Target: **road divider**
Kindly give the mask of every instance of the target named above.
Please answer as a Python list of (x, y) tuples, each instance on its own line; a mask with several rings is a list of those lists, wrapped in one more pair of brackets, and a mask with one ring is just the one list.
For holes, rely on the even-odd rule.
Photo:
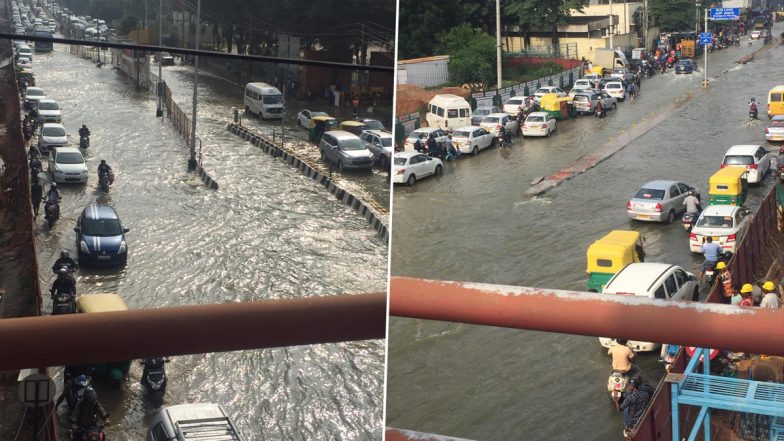
[(285, 147), (274, 143), (247, 128), (234, 123), (229, 123), (226, 128), (233, 134), (254, 145), (275, 158), (280, 158), (309, 178), (325, 188), (329, 193), (333, 195), (342, 203), (349, 206), (360, 215), (364, 217), (382, 240), (387, 244), (389, 239), (389, 232), (388, 227), (384, 221), (384, 215), (369, 203), (338, 185), (328, 176), (321, 173), (316, 166), (299, 157)]

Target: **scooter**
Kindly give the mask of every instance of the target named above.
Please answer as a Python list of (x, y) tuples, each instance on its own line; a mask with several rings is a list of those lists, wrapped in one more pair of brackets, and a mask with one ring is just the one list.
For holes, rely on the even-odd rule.
[(162, 405), (166, 390), (167, 380), (167, 376), (165, 370), (165, 364), (171, 360), (160, 357), (148, 358), (141, 362), (144, 367), (143, 373), (141, 381), (142, 385), (146, 387), (148, 395), (154, 406), (158, 407)]
[(696, 222), (697, 217), (694, 213), (685, 212), (682, 218), (682, 225), (685, 231), (690, 232), (693, 227), (695, 222)]
[(601, 107), (596, 107), (594, 113), (595, 117), (602, 118), (604, 118), (606, 115), (606, 110), (603, 106)]
[(53, 303), (52, 310), (52, 315), (71, 314), (76, 312), (76, 306), (74, 293), (70, 292), (62, 292), (58, 291), (52, 293), (52, 299)]
[(759, 119), (758, 118), (758, 111), (755, 105), (754, 107), (750, 108), (749, 113), (749, 118), (753, 120)]
[(59, 202), (51, 199), (46, 202), (44, 209), (45, 211), (45, 220), (47, 221), (49, 229), (51, 229), (59, 218)]
[(90, 141), (89, 136), (80, 136), (79, 147), (83, 149), (87, 149), (89, 147), (90, 143)]
[(86, 375), (81, 375), (71, 380), (71, 387), (70, 392), (66, 397), (66, 401), (69, 408), (73, 409), (76, 405), (82, 398), (86, 389), (86, 388), (90, 386), (90, 377)]
[(612, 372), (608, 379), (607, 386), (607, 391), (617, 410), (620, 410), (620, 406), (625, 396), (629, 379), (629, 375), (617, 372)]
[(108, 194), (110, 186), (113, 180), (111, 173), (102, 173), (99, 177), (99, 187), (101, 191)]
[(106, 441), (106, 436), (103, 430), (103, 425), (99, 425), (95, 427), (85, 428), (72, 427), (72, 441)]

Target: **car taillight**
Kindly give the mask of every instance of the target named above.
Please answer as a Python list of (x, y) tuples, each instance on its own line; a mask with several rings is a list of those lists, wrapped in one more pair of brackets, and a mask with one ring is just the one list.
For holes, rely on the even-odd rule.
[(697, 239), (697, 237), (695, 233), (690, 233), (690, 240), (692, 240), (696, 241)]
[(660, 203), (657, 203), (654, 209), (655, 212), (660, 212), (662, 211), (662, 207)]
[(527, 128), (527, 125), (524, 123), (522, 127), (525, 128)]
[(497, 124), (495, 128), (499, 130), (500, 130), (501, 126), (500, 123), (498, 126)]
[(755, 171), (758, 167), (758, 165), (757, 164), (752, 164), (748, 165), (749, 170), (750, 169), (754, 169)]
[(727, 239), (727, 242), (732, 242), (736, 241), (736, 234), (730, 234)]
[(397, 174), (399, 175), (404, 174), (405, 170), (404, 168), (400, 168), (402, 169), (398, 169)]
[(725, 164), (722, 164), (721, 163), (720, 168), (724, 168), (728, 165)]
[(627, 201), (627, 202), (626, 206), (627, 210), (631, 210), (631, 201)]

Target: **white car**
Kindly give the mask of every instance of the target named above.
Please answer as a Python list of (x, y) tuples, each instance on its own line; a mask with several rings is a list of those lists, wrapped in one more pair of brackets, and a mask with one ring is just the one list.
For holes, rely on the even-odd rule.
[(382, 168), (387, 168), (390, 163), (392, 152), (393, 154), (393, 143), (392, 134), (386, 131), (380, 130), (365, 130), (360, 134), (360, 138)]
[(318, 111), (312, 111), (305, 109), (297, 113), (297, 122), (300, 127), (307, 129), (310, 127), (311, 119), (316, 116), (329, 116), (327, 113)]
[(769, 169), (771, 161), (769, 152), (760, 145), (734, 145), (729, 148), (724, 157), (721, 164), (721, 168), (728, 166), (746, 167), (747, 172), (747, 183), (761, 183)]
[(19, 57), (16, 62), (17, 67), (20, 68), (32, 68), (32, 63), (30, 59), (26, 57)]
[(703, 210), (691, 231), (689, 241), (690, 252), (701, 253), (701, 248), (708, 236), (712, 237), (713, 242), (720, 244), (723, 250), (735, 253), (736, 249), (747, 229), (749, 221), (746, 210), (738, 206), (726, 205), (710, 205)]
[(41, 152), (47, 152), (55, 148), (62, 147), (66, 147), (68, 143), (67, 134), (65, 129), (62, 124), (56, 123), (43, 123), (40, 134), (38, 138), (38, 147)]
[(577, 79), (574, 84), (568, 95), (568, 96), (573, 98), (576, 93), (583, 92), (593, 92), (593, 84), (590, 80), (586, 79)]
[(553, 116), (546, 112), (532, 112), (527, 117), (523, 124), (522, 131), (523, 136), (543, 136), (548, 137), (550, 133), (556, 130), (556, 121)]
[(66, 182), (70, 183), (74, 182), (81, 183), (87, 182), (88, 173), (85, 161), (79, 149), (72, 147), (62, 147), (53, 150), (50, 154), (48, 161), (48, 170), (52, 175), (55, 182), (60, 183)]
[(534, 97), (535, 102), (538, 103), (541, 101), (542, 96), (549, 93), (555, 93), (559, 97), (564, 97), (567, 95), (565, 91), (557, 87), (551, 86), (545, 86), (540, 88), (535, 92)]
[(615, 98), (620, 101), (625, 100), (625, 89), (621, 81), (610, 81), (605, 84), (604, 91), (609, 95)]
[(762, 34), (762, 31), (758, 30), (753, 30), (752, 32), (751, 30), (750, 37), (752, 39), (757, 39), (761, 38)]
[(514, 133), (518, 133), (518, 123), (516, 118), (506, 113), (497, 113), (488, 115), (484, 118), (480, 124), (480, 126), (486, 130), (494, 136), (498, 137), (502, 124), (506, 130)]
[(418, 179), (433, 175), (440, 176), (443, 172), (443, 164), (441, 160), (437, 158), (433, 158), (421, 153), (417, 152), (404, 151), (395, 153), (394, 157), (393, 172), (393, 183), (405, 183), (412, 187)]
[[(630, 295), (654, 299), (682, 301), (686, 300), (699, 301), (699, 295), (698, 282), (696, 277), (679, 266), (662, 263), (649, 263), (632, 263), (626, 266), (617, 273), (608, 281), (603, 290), (603, 294), (614, 295)], [(637, 352), (654, 351), (660, 343), (635, 341), (630, 340), (627, 344)], [(599, 337), (600, 344), (608, 349), (614, 343), (612, 338)]]
[(37, 105), (38, 100), (45, 98), (46, 94), (42, 88), (36, 87), (27, 87), (24, 98), (26, 106), (33, 106)]
[(474, 126), (465, 126), (455, 130), (452, 135), (452, 141), (453, 145), (461, 154), (470, 153), (476, 155), (479, 151), (493, 146), (495, 142), (495, 137), (482, 127)]
[(503, 106), (503, 111), (511, 115), (516, 115), (520, 107), (525, 107), (525, 99), (530, 99), (530, 97), (522, 96), (517, 96), (509, 98)]
[(413, 151), (416, 140), (424, 135), (421, 141), (426, 142), (429, 137), (434, 136), (437, 143), (442, 143), (446, 142), (448, 135), (444, 130), (437, 127), (425, 127), (414, 130), (410, 133), (404, 144), (404, 150), (409, 151)]
[(27, 58), (32, 61), (33, 57), (33, 53), (32, 49), (28, 46), (24, 45), (25, 46), (19, 46), (17, 50), (17, 54), (19, 55), (19, 58), (23, 57)]
[(771, 141), (784, 141), (784, 115), (776, 115), (771, 118), (767, 127), (765, 131), (766, 140)]
[(52, 122), (61, 123), (62, 119), (61, 111), (59, 105), (54, 99), (43, 98), (38, 100), (36, 107), (37, 115), (37, 121), (40, 123)]

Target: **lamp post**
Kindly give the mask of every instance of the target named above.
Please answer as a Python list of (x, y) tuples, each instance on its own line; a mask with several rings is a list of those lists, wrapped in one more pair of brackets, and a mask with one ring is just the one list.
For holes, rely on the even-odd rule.
[[(156, 92), (158, 97), (156, 115), (156, 117), (162, 117), (163, 115), (162, 107), (163, 93), (162, 68), (162, 54), (160, 50), (158, 53), (158, 64), (159, 68), (157, 88)], [(159, 46), (162, 46), (162, 4), (163, 0), (159, 0), (159, 15), (158, 19), (159, 25)]]
[[(188, 161), (188, 169), (192, 171), (197, 168), (196, 153), (196, 128), (197, 106), (198, 69), (199, 61), (199, 55), (195, 55), (194, 60), (193, 100), (193, 109), (191, 125), (191, 133), (190, 158)], [(200, 10), (201, 0), (197, 0), (196, 32), (195, 48), (199, 50), (200, 32)]]
[(610, 33), (610, 49), (614, 49), (614, 43), (613, 39), (614, 29), (613, 17), (612, 8), (613, 4), (612, 0), (610, 0), (609, 5), (609, 13), (610, 27), (609, 31)]
[(501, 37), (501, 17), (500, 0), (496, 0), (496, 30), (497, 62), (497, 87), (499, 90), (502, 89), (502, 60)]

